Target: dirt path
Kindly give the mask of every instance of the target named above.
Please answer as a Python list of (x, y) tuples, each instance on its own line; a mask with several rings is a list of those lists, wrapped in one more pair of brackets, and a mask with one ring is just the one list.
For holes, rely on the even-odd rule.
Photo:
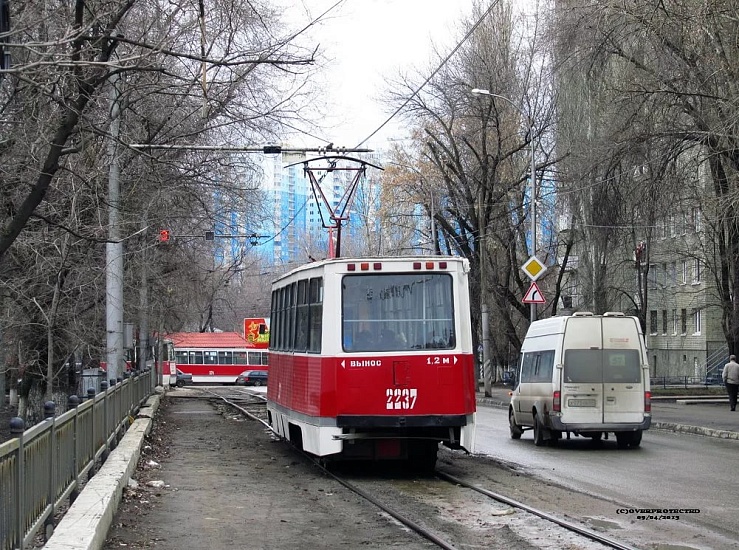
[[(158, 412), (154, 427), (145, 446), (135, 479), (141, 485), (126, 490), (105, 545), (107, 550), (126, 548), (151, 548), (179, 550), (189, 548), (229, 549), (234, 548), (263, 548), (292, 550), (296, 548), (400, 548), (411, 550), (433, 547), (424, 540), (405, 533), (392, 521), (333, 481), (322, 477), (311, 464), (303, 460), (285, 442), (277, 441), (259, 424), (223, 415), (207, 402), (193, 399), (167, 398)], [(162, 480), (166, 486), (157, 489), (147, 484)]]

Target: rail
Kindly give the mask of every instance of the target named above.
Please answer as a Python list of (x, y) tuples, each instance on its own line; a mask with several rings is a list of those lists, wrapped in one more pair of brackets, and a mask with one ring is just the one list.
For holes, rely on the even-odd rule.
[(20, 418), (11, 419), (11, 433), (14, 438), (0, 445), (0, 550), (21, 550), (30, 547), (42, 528), (46, 542), (53, 532), (56, 513), (69, 498), (69, 505), (76, 499), (85, 482), (91, 478), (99, 466), (116, 446), (130, 424), (130, 418), (153, 392), (155, 377), (154, 369), (148, 369), (110, 383), (102, 382), (99, 394), (91, 387), (85, 397), (70, 396), (64, 413), (56, 417), (56, 404), (50, 401), (45, 404), (45, 420), (26, 430)]

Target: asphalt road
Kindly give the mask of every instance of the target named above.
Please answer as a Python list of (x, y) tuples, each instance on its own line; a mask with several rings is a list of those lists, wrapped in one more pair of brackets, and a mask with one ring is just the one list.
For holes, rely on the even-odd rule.
[[(585, 438), (562, 439), (556, 447), (534, 447), (532, 433), (528, 430), (519, 441), (510, 439), (505, 408), (478, 407), (476, 452), (514, 464), (527, 472), (553, 482), (621, 504), (627, 508), (700, 509), (698, 514), (682, 514), (680, 524), (695, 526), (697, 532), (722, 533), (727, 539), (716, 538), (715, 548), (739, 547), (739, 525), (737, 521), (736, 466), (739, 441), (659, 430), (649, 430), (644, 433), (641, 447), (636, 449), (618, 449), (614, 437), (597, 446)], [(614, 520), (619, 519), (614, 505)]]

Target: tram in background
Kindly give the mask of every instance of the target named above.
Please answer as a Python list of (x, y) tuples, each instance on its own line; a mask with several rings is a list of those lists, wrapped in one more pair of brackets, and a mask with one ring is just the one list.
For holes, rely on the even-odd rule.
[(175, 384), (177, 369), (192, 376), (193, 383), (203, 383), (230, 384), (235, 383), (237, 376), (246, 370), (268, 370), (268, 354), (266, 341), (262, 343), (247, 340), (244, 335), (234, 332), (219, 332), (191, 333), (182, 332), (166, 335), (165, 340), (166, 355), (169, 359), (170, 384)]
[(416, 469), (427, 471), (435, 466), (439, 441), (451, 448), (474, 452), (476, 400), (468, 284), (469, 264), (464, 258), (420, 256), (365, 259), (329, 259), (302, 266), (276, 280), (272, 285), (270, 341), (270, 379), (267, 391), (269, 422), (277, 433), (305, 451), (326, 459), (407, 460)]

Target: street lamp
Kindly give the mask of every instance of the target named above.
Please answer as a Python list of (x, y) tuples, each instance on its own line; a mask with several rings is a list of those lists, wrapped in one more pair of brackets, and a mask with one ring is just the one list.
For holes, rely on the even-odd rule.
[[(523, 109), (510, 99), (504, 96), (493, 93), (488, 90), (475, 88), (471, 90), (471, 94), (485, 95), (504, 100), (517, 110), (523, 116), (528, 120), (531, 150), (531, 181), (531, 206), (530, 210), (531, 218), (532, 255), (536, 257), (537, 249), (536, 209), (536, 172), (535, 161), (534, 126), (534, 122), (532, 117), (525, 113)], [(535, 303), (530, 303), (530, 317), (532, 322), (537, 319), (537, 311)]]

